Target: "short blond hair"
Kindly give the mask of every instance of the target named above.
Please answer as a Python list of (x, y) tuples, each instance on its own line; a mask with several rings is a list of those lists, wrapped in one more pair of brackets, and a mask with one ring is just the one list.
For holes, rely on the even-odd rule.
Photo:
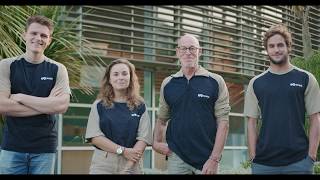
[(26, 24), (26, 28), (25, 30), (27, 31), (29, 27), (32, 23), (36, 23), (40, 24), (44, 26), (47, 26), (50, 32), (50, 34), (51, 36), (54, 30), (54, 25), (52, 21), (48, 18), (44, 16), (36, 15), (34, 16), (32, 16), (28, 18)]

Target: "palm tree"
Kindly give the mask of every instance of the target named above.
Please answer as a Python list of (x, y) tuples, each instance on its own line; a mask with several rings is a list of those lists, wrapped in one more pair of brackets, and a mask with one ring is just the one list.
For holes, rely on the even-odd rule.
[(305, 60), (309, 59), (312, 55), (313, 53), (311, 41), (311, 37), (309, 29), (309, 16), (310, 6), (292, 6), (291, 8), (293, 12), (297, 18), (302, 21), (302, 34), (303, 50), (303, 54)]

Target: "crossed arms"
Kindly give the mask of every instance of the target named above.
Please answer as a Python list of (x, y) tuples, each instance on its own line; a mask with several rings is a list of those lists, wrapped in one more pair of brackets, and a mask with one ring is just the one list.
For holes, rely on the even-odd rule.
[(62, 88), (54, 88), (48, 97), (40, 97), (32, 96), (20, 93), (18, 94), (12, 94), (4, 92), (0, 92), (0, 114), (17, 117), (24, 117), (37, 115), (42, 114), (53, 114), (64, 113), (68, 109), (70, 97), (69, 95), (63, 92)]

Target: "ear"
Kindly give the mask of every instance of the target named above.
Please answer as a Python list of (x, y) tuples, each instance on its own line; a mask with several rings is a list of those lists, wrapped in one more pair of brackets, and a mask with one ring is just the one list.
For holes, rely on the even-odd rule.
[(50, 35), (49, 38), (47, 45), (47, 47), (51, 44), (52, 40), (52, 35)]
[(26, 41), (26, 32), (23, 32), (22, 35), (23, 40)]
[(179, 59), (180, 54), (179, 53), (179, 48), (176, 48), (176, 55)]
[(199, 48), (199, 58), (202, 54), (202, 48)]

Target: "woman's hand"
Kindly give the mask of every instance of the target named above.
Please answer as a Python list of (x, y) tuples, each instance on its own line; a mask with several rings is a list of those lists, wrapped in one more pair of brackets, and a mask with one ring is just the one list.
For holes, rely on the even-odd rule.
[(124, 152), (123, 153), (124, 157), (127, 159), (136, 163), (137, 162), (141, 159), (142, 155), (142, 152), (139, 151), (135, 149), (131, 148), (125, 148)]

